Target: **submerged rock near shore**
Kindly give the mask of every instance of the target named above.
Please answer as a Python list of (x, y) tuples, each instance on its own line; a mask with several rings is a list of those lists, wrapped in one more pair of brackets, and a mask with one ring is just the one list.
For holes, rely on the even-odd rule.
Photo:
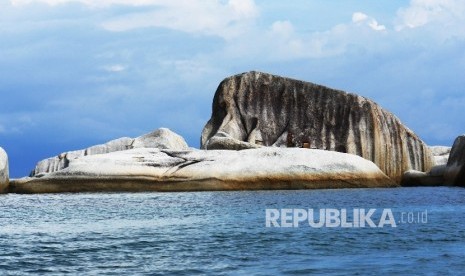
[(210, 150), (172, 150), (153, 148), (139, 148), (104, 154), (83, 156), (70, 160), (67, 168), (51, 173), (43, 174), (39, 177), (31, 177), (12, 181), (10, 191), (18, 193), (46, 193), (100, 191), (178, 191), (253, 190), (296, 189), (376, 187), (394, 187), (398, 186), (373, 163), (358, 156), (329, 151), (292, 148), (263, 148), (238, 151)]
[[(230, 139), (223, 147), (229, 150), (228, 145), (237, 145), (241, 143), (232, 143), (231, 139), (237, 141), (259, 146), (295, 147), (306, 147), (355, 154), (372, 161), (387, 175), (400, 184), (403, 172), (410, 170), (429, 171), (434, 164), (432, 153), (419, 137), (401, 123), (399, 119), (369, 99), (356, 95), (310, 83), (258, 72), (250, 72), (226, 78), (219, 86), (214, 98), (211, 118), (202, 132), (201, 146), (208, 149), (213, 140), (218, 140), (218, 134), (224, 137), (226, 133)], [(214, 143), (218, 147), (219, 143)]]
[(7, 189), (9, 184), (9, 174), (8, 157), (6, 152), (0, 146), (0, 193), (4, 193)]

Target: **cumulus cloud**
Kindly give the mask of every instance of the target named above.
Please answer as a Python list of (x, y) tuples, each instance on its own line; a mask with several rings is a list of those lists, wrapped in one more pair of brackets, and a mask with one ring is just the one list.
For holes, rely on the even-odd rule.
[(401, 30), (405, 28), (417, 28), (432, 22), (451, 24), (458, 21), (464, 22), (465, 16), (465, 1), (459, 0), (411, 0), (408, 7), (399, 9), (397, 16), (397, 23), (396, 29)]
[(352, 17), (352, 21), (355, 23), (363, 22), (367, 20), (368, 18), (369, 17), (365, 14), (360, 12), (356, 12), (354, 13), (353, 13)]
[(356, 24), (365, 24), (375, 31), (381, 31), (386, 30), (386, 27), (385, 26), (378, 23), (377, 20), (361, 12), (354, 12), (352, 16), (352, 22)]
[(316, 32), (307, 32), (297, 29), (290, 20), (281, 20), (275, 21), (269, 26), (267, 31), (259, 30), (255, 30), (251, 33), (248, 33), (229, 43), (227, 47), (227, 54), (243, 59), (252, 57), (275, 61), (302, 59), (303, 58), (325, 58), (342, 55), (346, 52), (348, 48), (358, 44), (362, 47), (376, 47), (378, 38), (384, 34), (385, 26), (380, 24), (373, 18), (361, 12), (355, 12), (353, 16), (344, 23), (336, 25), (329, 29)]
[(202, 0), (188, 1), (181, 0), (179, 1), (165, 1), (162, 3), (158, 3), (157, 8), (151, 11), (134, 13), (109, 20), (103, 23), (104, 28), (111, 31), (126, 31), (139, 28), (154, 27), (158, 27), (181, 31), (189, 33), (196, 33), (219, 36), (227, 39), (238, 35), (245, 31), (247, 27), (247, 20), (254, 19), (258, 14), (258, 9), (253, 0), (231, 0), (226, 3), (223, 3), (217, 0), (200, 1)]
[(159, 0), (101, 0), (97, 1), (91, 0), (10, 0), (10, 3), (15, 6), (26, 5), (33, 3), (42, 3), (47, 4), (51, 6), (55, 6), (63, 4), (74, 3), (81, 3), (87, 6), (96, 7), (107, 7), (113, 5), (141, 6), (156, 5), (167, 1)]

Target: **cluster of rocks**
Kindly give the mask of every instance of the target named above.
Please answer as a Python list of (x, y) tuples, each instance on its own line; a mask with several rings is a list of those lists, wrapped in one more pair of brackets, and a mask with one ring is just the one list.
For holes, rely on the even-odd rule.
[(401, 184), (404, 186), (438, 186), (442, 185), (453, 186), (460, 186), (465, 187), (465, 135), (461, 135), (456, 138), (452, 147), (443, 147), (445, 146), (432, 147), (432, 150), (435, 155), (434, 157), (436, 161), (435, 166), (433, 166), (431, 170), (424, 172), (413, 170), (405, 171)]
[(189, 191), (222, 190), (294, 189), (380, 187), (443, 185), (454, 185), (463, 186), (465, 175), (465, 136), (459, 136), (452, 147), (429, 147), (414, 133), (402, 124), (399, 119), (370, 100), (357, 95), (310, 83), (258, 72), (250, 72), (226, 78), (219, 86), (214, 97), (211, 118), (201, 134), (201, 149), (190, 148), (182, 137), (167, 129), (163, 128), (136, 138), (122, 138), (85, 149), (63, 153), (57, 156), (40, 161), (28, 177), (8, 181), (8, 161), (5, 152), (0, 149), (0, 191), (23, 193), (79, 192), (90, 191)]

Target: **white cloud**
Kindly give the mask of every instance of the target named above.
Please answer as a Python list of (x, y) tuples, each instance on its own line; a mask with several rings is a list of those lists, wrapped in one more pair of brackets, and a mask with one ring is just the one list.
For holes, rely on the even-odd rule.
[(258, 16), (259, 12), (254, 0), (230, 0), (226, 2), (219, 0), (102, 0), (98, 1), (90, 0), (11, 0), (12, 5), (25, 5), (36, 2), (43, 3), (53, 6), (71, 3), (79, 3), (94, 8), (106, 8), (113, 5), (140, 6), (147, 6), (146, 10), (127, 14), (114, 18), (110, 18), (103, 22), (102, 26), (107, 30), (112, 31), (126, 31), (134, 29), (152, 27), (160, 27), (190, 33), (196, 33), (219, 36), (225, 38), (230, 38), (238, 35), (244, 32), (247, 27), (247, 21), (252, 20)]
[(101, 0), (97, 1), (93, 0), (10, 0), (10, 3), (15, 6), (27, 5), (33, 3), (42, 3), (47, 4), (51, 6), (55, 6), (63, 4), (74, 3), (81, 3), (87, 6), (96, 7), (107, 7), (113, 5), (141, 6), (156, 5), (167, 1), (159, 0)]
[(255, 17), (257, 14), (257, 7), (254, 2), (253, 0), (231, 0), (228, 2), (228, 6), (238, 15), (240, 15), (246, 17)]
[(366, 14), (359, 12), (355, 12), (354, 14), (353, 12), (352, 18), (352, 22), (357, 23), (362, 22), (368, 19), (368, 16)]
[(384, 25), (380, 25), (377, 21), (373, 19), (374, 20), (370, 20), (370, 22), (368, 24), (369, 27), (376, 31), (381, 31), (386, 30), (386, 27)]
[(356, 24), (365, 24), (375, 31), (381, 31), (386, 30), (386, 27), (384, 25), (380, 25), (377, 21), (377, 20), (361, 12), (354, 12), (352, 16), (352, 22)]
[(126, 31), (139, 28), (152, 27), (161, 27), (191, 33), (196, 33), (219, 36), (227, 39), (237, 36), (246, 31), (247, 27), (247, 21), (255, 18), (258, 14), (258, 9), (253, 0), (231, 0), (226, 3), (223, 3), (217, 0), (180, 0), (178, 1), (167, 1), (158, 4), (158, 8), (151, 11), (129, 14), (103, 23), (103, 27), (110, 31)]
[(450, 24), (455, 22), (458, 20), (463, 22), (465, 18), (465, 1), (461, 0), (411, 0), (408, 7), (399, 9), (397, 16), (398, 23), (396, 27), (397, 30), (401, 30), (405, 28), (415, 28), (423, 26), (429, 23), (434, 22)]

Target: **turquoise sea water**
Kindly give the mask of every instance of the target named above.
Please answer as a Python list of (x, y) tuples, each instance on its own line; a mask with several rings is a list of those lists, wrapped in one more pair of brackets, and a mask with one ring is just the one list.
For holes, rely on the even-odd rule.
[[(154, 275), (280, 275), (332, 274), (336, 275), (437, 274), (456, 275), (465, 273), (465, 188), (432, 188), (363, 189), (284, 191), (169, 193), (60, 194), (54, 195), (4, 195), (0, 197), (0, 275), (56, 274), (91, 275), (139, 274)], [(366, 228), (313, 228), (304, 223), (295, 228), (265, 227), (266, 208), (336, 209), (373, 208), (377, 210), (390, 208), (395, 218), (397, 227)], [(401, 223), (403, 213), (417, 214), (427, 211), (427, 220), (414, 223)], [(376, 213), (374, 220), (378, 219), (380, 213)]]

